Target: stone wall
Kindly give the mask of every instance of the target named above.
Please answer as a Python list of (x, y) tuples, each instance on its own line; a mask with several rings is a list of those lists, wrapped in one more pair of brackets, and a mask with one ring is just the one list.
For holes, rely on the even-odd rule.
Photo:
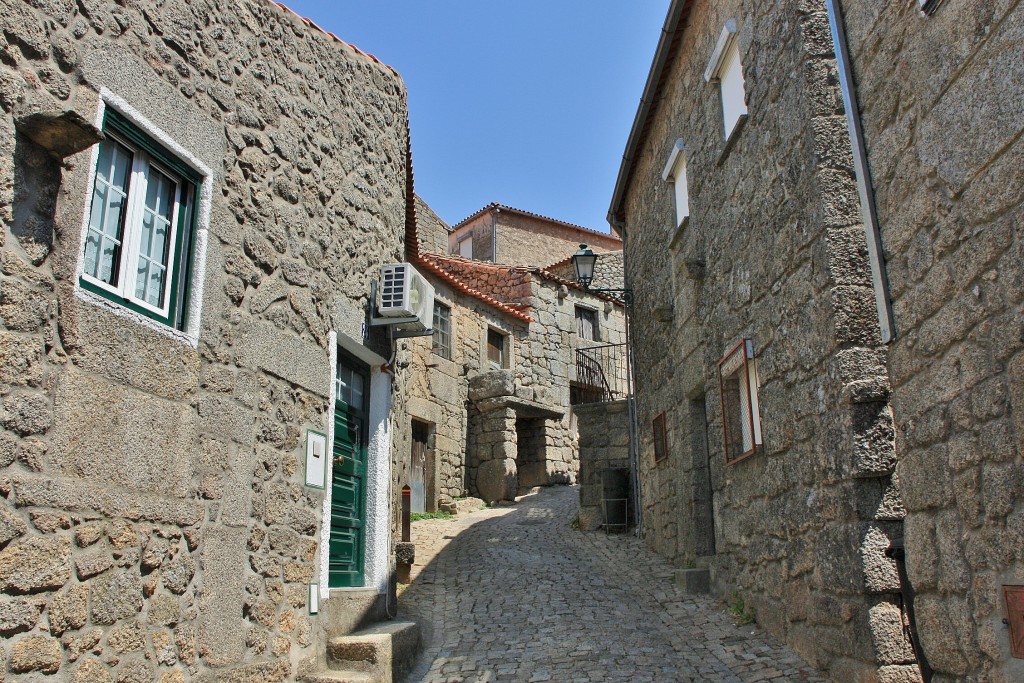
[(495, 262), (500, 263), (545, 267), (568, 257), (578, 249), (580, 243), (588, 243), (595, 252), (600, 253), (621, 249), (621, 243), (611, 236), (581, 230), (538, 216), (528, 215), (519, 212), (498, 209), (495, 215), (497, 242)]
[[(627, 272), (637, 298), (631, 331), (635, 346), (643, 525), (647, 543), (682, 566), (694, 563), (712, 570), (714, 589), (727, 600), (736, 594), (755, 612), (759, 623), (839, 681), (866, 681), (914, 674), (913, 657), (901, 628), (896, 567), (883, 553), (891, 539), (901, 536), (903, 511), (893, 475), (894, 440), (885, 369), (843, 111), (823, 0), (786, 0), (776, 3), (696, 0), (672, 5), (685, 11), (635, 163), (623, 203)], [(752, 340), (757, 362), (763, 447), (751, 457), (725, 466), (718, 361), (745, 337)], [(728, 19), (736, 19), (749, 115), (726, 144), (718, 85), (702, 77)], [(676, 229), (673, 186), (661, 177), (676, 139), (684, 140), (688, 172), (690, 217), (681, 229)], [(653, 419), (665, 412), (668, 458), (655, 463)]]
[[(407, 111), (404, 85), (393, 71), (263, 0), (117, 3), (11, 0), (0, 7), (4, 43), (0, 56), (0, 212), (4, 225), (0, 277), (0, 358), (3, 404), (0, 414), (0, 599), (2, 659), (12, 675), (59, 674), (55, 680), (139, 681), (292, 680), (303, 663), (323, 657), (324, 626), (308, 615), (308, 586), (319, 579), (324, 493), (302, 486), (306, 429), (327, 432), (331, 416), (329, 330), (359, 341), (370, 278), (382, 262), (404, 258)], [(132, 108), (209, 169), (209, 219), (200, 218), (196, 262), (194, 334), (177, 333), (81, 295), (76, 273), (93, 160), (91, 150), (66, 158), (63, 167), (13, 126), (33, 112), (71, 110), (95, 122), (102, 88), (112, 95), (107, 105)], [(392, 433), (401, 444), (405, 427), (397, 423)]]
[(576, 251), (581, 242), (588, 243), (595, 252), (619, 251), (622, 247), (620, 240), (615, 236), (586, 229), (532, 213), (497, 204), (491, 204), (457, 225), (450, 234), (448, 253), (458, 255), (458, 242), (465, 234), (473, 233), (473, 259), (508, 265), (522, 265), (542, 268), (563, 260)]
[(579, 528), (586, 531), (595, 530), (605, 523), (604, 494), (606, 471), (613, 470), (630, 472), (628, 406), (625, 400), (575, 406), (574, 412), (578, 420), (580, 468), (578, 482), (580, 486), (580, 505)]
[(417, 235), (419, 239), (421, 248), (425, 253), (448, 254), (448, 236), (450, 232), (450, 228), (430, 207), (424, 200), (417, 195), (416, 200)]
[[(413, 381), (410, 387), (410, 414), (435, 426), (438, 437), (434, 454), (440, 479), (435, 484), (440, 495), (456, 496), (481, 493), (477, 487), (479, 470), (487, 462), (485, 479), (502, 484), (485, 488), (494, 501), (514, 497), (522, 486), (573, 482), (577, 476), (579, 464), (575, 418), (570, 409), (570, 383), (575, 377), (575, 350), (581, 345), (591, 346), (596, 342), (581, 341), (576, 333), (575, 306), (580, 303), (596, 311), (603, 343), (622, 344), (625, 339), (625, 322), (622, 306), (545, 278), (529, 270), (446, 260), (445, 269), (458, 276), (462, 289), (428, 274), (435, 287), (437, 299), (451, 307), (453, 337), (451, 361), (431, 352), (432, 340), (424, 338), (409, 342), (413, 355)], [(486, 334), (492, 328), (508, 333), (509, 369), (492, 371), (486, 358)], [(530, 462), (520, 483), (519, 469), (536, 449), (518, 443), (518, 432), (544, 425), (544, 463)], [(528, 324), (464, 291), (472, 283), (472, 289), (497, 299), (507, 298), (522, 306), (531, 319)]]
[(890, 361), (901, 487), (907, 509), (905, 537), (909, 577), (914, 589), (917, 625), (928, 663), (938, 672), (935, 681), (1024, 681), (1024, 661), (1011, 658), (1002, 584), (1024, 584), (1024, 480), (1021, 476), (1024, 445), (1024, 248), (1020, 228), (1023, 223), (1024, 114), (1018, 105), (1024, 91), (1024, 60), (1019, 59), (1024, 33), (1024, 10), (1014, 3), (946, 2), (927, 18), (920, 15), (916, 4), (843, 1), (893, 303), (896, 331)]

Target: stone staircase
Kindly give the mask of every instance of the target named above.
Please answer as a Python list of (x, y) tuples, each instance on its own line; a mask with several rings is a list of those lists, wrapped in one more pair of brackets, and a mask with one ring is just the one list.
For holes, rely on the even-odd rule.
[(420, 645), (420, 637), (418, 625), (412, 622), (382, 622), (347, 635), (330, 638), (327, 645), (327, 669), (311, 673), (301, 677), (307, 683), (398, 683), (411, 671)]

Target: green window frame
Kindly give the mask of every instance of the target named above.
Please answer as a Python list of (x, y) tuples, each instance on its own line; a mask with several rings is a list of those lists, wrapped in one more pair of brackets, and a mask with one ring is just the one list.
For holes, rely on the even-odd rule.
[(79, 282), (82, 288), (170, 327), (185, 330), (199, 190), (202, 176), (109, 106), (104, 113), (103, 130), (106, 137), (99, 145), (83, 251), (83, 269)]

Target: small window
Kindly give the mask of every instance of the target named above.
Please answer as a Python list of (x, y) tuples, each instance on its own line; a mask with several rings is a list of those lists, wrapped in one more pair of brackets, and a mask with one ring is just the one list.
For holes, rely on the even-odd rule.
[(446, 305), (439, 302), (435, 301), (433, 313), (433, 346), (432, 351), (436, 354), (442, 357), (450, 360), (452, 356), (451, 323), (451, 309)]
[(508, 352), (507, 335), (490, 328), (487, 333), (487, 352), (489, 365), (493, 369), (504, 369), (508, 368)]
[(473, 258), (473, 239), (471, 234), (460, 240), (458, 244), (458, 256), (471, 259)]
[(660, 462), (666, 459), (668, 455), (666, 432), (666, 424), (665, 413), (663, 412), (654, 418), (652, 425), (653, 429), (654, 454), (655, 462)]
[(683, 141), (680, 139), (675, 142), (666, 165), (663, 171), (663, 180), (673, 183), (676, 214), (676, 227), (681, 226), (689, 216), (688, 187), (686, 160)]
[(595, 310), (578, 306), (574, 308), (577, 327), (577, 334), (581, 340), (592, 341), (599, 341), (597, 313)]
[(188, 278), (190, 266), (195, 207), (200, 176), (109, 107), (104, 116), (105, 140), (99, 143), (98, 159), (84, 244), (83, 271), (80, 282), (83, 288), (177, 329), (184, 329)]
[(723, 121), (723, 139), (728, 140), (748, 111), (745, 99), (745, 84), (740, 56), (736, 21), (731, 19), (726, 24), (716, 46), (705, 74), (705, 80), (709, 82), (717, 80), (719, 84)]
[(723, 430), (726, 464), (731, 464), (756, 453), (762, 445), (758, 392), (759, 383), (752, 341), (747, 339), (740, 342), (723, 357), (718, 364), (722, 407)]

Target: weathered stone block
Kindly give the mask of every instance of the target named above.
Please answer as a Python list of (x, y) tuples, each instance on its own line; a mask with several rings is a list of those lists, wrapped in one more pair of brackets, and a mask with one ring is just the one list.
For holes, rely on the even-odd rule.
[(21, 518), (13, 514), (4, 508), (0, 508), (0, 548), (2, 548), (15, 539), (23, 535), (27, 532), (27, 526)]
[(54, 596), (48, 608), (49, 629), (51, 634), (58, 636), (69, 630), (80, 629), (86, 625), (88, 617), (88, 602), (89, 586), (82, 584), (76, 584), (67, 588)]
[(470, 400), (477, 401), (504, 396), (510, 396), (515, 394), (515, 379), (514, 372), (510, 370), (494, 370), (472, 377), (469, 382), (468, 393)]
[(478, 494), (482, 499), (489, 503), (504, 500), (511, 500), (515, 498), (518, 489), (517, 474), (517, 466), (515, 460), (506, 458), (489, 461), (481, 464), (477, 471), (476, 478), (476, 486)]
[(71, 540), (65, 537), (30, 537), (18, 543), (7, 546), (0, 554), (0, 591), (35, 592), (62, 587), (71, 577)]
[[(136, 491), (160, 492), (182, 498), (187, 494), (194, 467), (193, 457), (196, 440), (196, 414), (189, 405), (160, 399), (149, 394), (70, 369), (63, 377), (55, 401), (56, 410), (66, 417), (58, 422), (54, 428), (50, 451), (54, 462), (68, 475), (103, 481), (107, 487), (117, 485)], [(161, 453), (161, 458), (153, 458), (152, 453)]]
[(15, 673), (26, 673), (36, 671), (46, 674), (54, 674), (59, 670), (62, 660), (62, 652), (60, 642), (54, 638), (38, 635), (30, 635), (18, 641), (11, 647), (10, 670)]
[(911, 644), (907, 635), (907, 630), (901, 610), (894, 604), (883, 602), (871, 608), (869, 612), (869, 620), (878, 663), (883, 665), (902, 664), (909, 664), (917, 661)]
[(93, 623), (102, 625), (113, 624), (119, 620), (131, 617), (141, 611), (144, 603), (141, 578), (137, 570), (130, 569), (120, 572), (112, 572), (95, 579), (91, 584), (91, 614)]
[(29, 601), (17, 599), (5, 599), (0, 602), (0, 635), (8, 637), (20, 632), (28, 631), (34, 628), (39, 619), (39, 608)]

